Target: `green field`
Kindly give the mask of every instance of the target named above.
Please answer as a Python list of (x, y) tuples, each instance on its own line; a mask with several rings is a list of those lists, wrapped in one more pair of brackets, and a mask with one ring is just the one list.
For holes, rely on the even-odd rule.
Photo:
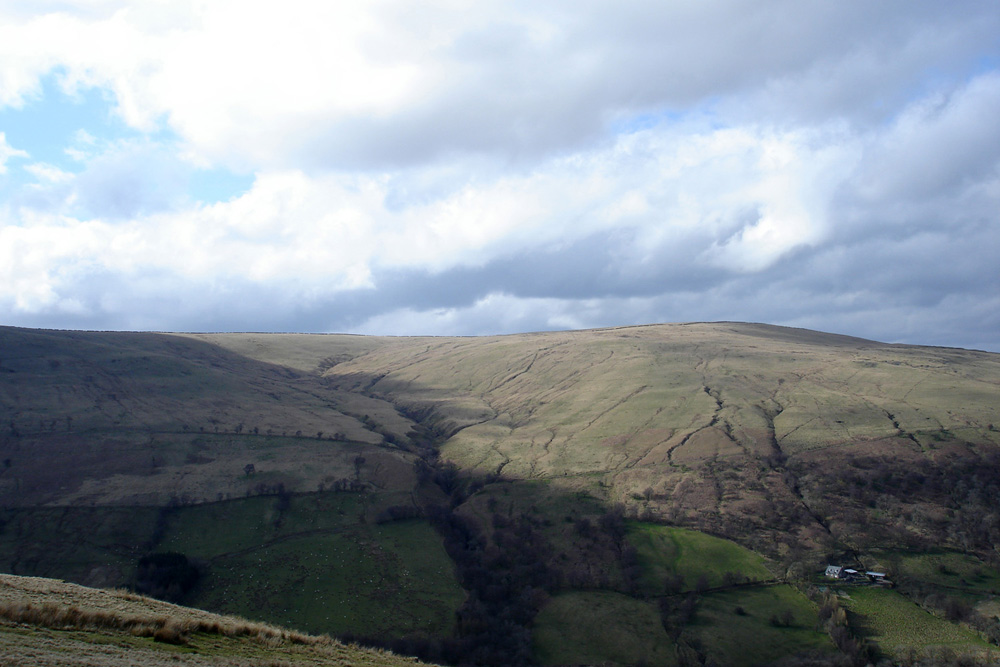
[[(565, 592), (554, 597), (535, 619), (535, 643), (537, 654), (544, 664), (634, 664), (643, 659), (650, 664), (676, 664), (680, 655), (699, 655), (724, 665), (751, 665), (769, 662), (788, 655), (810, 652), (829, 652), (834, 649), (828, 635), (817, 630), (817, 608), (793, 587), (784, 585), (732, 586), (725, 573), (737, 574), (741, 580), (761, 581), (773, 579), (762, 557), (730, 541), (691, 530), (629, 521), (626, 540), (637, 549), (642, 574), (641, 585), (635, 597), (620, 593), (585, 591)], [(657, 596), (663, 595), (666, 580), (681, 575), (684, 590), (693, 591), (702, 577), (709, 587), (731, 586), (725, 590), (698, 595), (693, 620), (683, 628), (673, 628), (680, 635), (676, 647), (661, 618)], [(685, 596), (677, 594), (668, 600), (671, 606), (681, 605)]]
[[(810, 653), (834, 653), (835, 649), (829, 637), (817, 628), (816, 607), (791, 586), (765, 586), (712, 593), (698, 597), (694, 619), (681, 631), (677, 646), (664, 628), (656, 602), (610, 592), (567, 592), (553, 597), (536, 618), (534, 626), (535, 651), (540, 663), (550, 665), (577, 664), (605, 664), (628, 665), (640, 663), (663, 665), (678, 664), (678, 650), (689, 655), (694, 651), (718, 664), (736, 666), (766, 664), (790, 655)], [(783, 618), (790, 613), (790, 623), (773, 624), (772, 618)]]
[(455, 612), (465, 597), (439, 536), (425, 520), (407, 520), (375, 525), (361, 522), (367, 500), (362, 494), (330, 493), (292, 497), (283, 512), (275, 498), (257, 498), (179, 509), (171, 516), (158, 550), (178, 552), (208, 563), (207, 574), (189, 601), (193, 605), (215, 611), (243, 615), (314, 632), (384, 637), (417, 634), (440, 637), (452, 634)]
[(284, 507), (276, 496), (264, 496), (167, 510), (159, 541), (152, 547), (161, 511), (155, 508), (44, 508), (0, 511), (0, 570), (90, 583), (111, 588), (131, 583), (139, 558), (149, 551), (181, 553), (205, 568), (205, 575), (185, 601), (197, 607), (278, 623), (309, 632), (384, 637), (416, 634), (437, 637), (451, 636), (455, 615), (465, 596), (438, 535), (425, 520), (414, 519), (377, 524), (365, 518), (367, 512), (374, 518), (378, 505), (393, 501), (351, 492), (291, 496)]
[[(766, 664), (786, 656), (817, 651), (827, 653), (835, 650), (829, 636), (817, 629), (817, 609), (802, 593), (789, 586), (779, 585), (711, 593), (700, 597), (694, 621), (685, 632), (685, 636), (696, 638), (706, 652), (717, 664), (734, 666)], [(786, 626), (783, 617), (792, 620)], [(777, 616), (779, 624), (771, 622)]]
[(535, 619), (534, 642), (536, 654), (540, 662), (545, 665), (598, 664), (632, 665), (644, 661), (648, 664), (663, 665), (675, 665), (677, 661), (674, 645), (661, 624), (656, 603), (638, 600), (622, 594), (609, 592), (570, 592), (554, 596)]
[(137, 561), (144, 553), (153, 537), (160, 509), (150, 507), (109, 508), (105, 507), (59, 507), (0, 510), (0, 571), (15, 574), (61, 578), (96, 586), (110, 587), (124, 585), (131, 576)]
[(643, 571), (642, 582), (649, 595), (658, 595), (664, 592), (664, 583), (670, 576), (679, 575), (683, 578), (683, 590), (694, 590), (702, 576), (710, 589), (726, 584), (726, 572), (736, 575), (740, 580), (761, 581), (772, 579), (773, 575), (767, 568), (763, 557), (731, 541), (687, 529), (630, 521), (628, 529), (628, 540), (638, 551), (640, 565)]
[(928, 612), (895, 591), (876, 588), (850, 588), (848, 597), (842, 601), (851, 613), (851, 622), (892, 656), (909, 647), (946, 646), (957, 649), (990, 649), (989, 645), (968, 629), (946, 621)]

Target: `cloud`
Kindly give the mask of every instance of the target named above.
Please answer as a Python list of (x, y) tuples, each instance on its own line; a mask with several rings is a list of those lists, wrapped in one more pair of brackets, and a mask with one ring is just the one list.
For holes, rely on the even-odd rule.
[(26, 180), (22, 188), (9, 199), (13, 207), (30, 209), (39, 214), (53, 213), (72, 217), (81, 222), (91, 219), (104, 220), (134, 220), (139, 217), (178, 208), (187, 202), (188, 183), (196, 169), (168, 146), (145, 140), (124, 140), (100, 143), (83, 133), (75, 145), (67, 148), (79, 170), (73, 171), (43, 162), (30, 163), (24, 167)]
[[(560, 2), (403, 3), (234, 2), (51, 2), (32, 9), (0, 7), (0, 103), (10, 114), (44, 93), (47, 76), (69, 94), (98, 89), (133, 132), (126, 138), (76, 134), (71, 165), (13, 162), (29, 156), (0, 140), (0, 173), (5, 173), (5, 203), (0, 208), (0, 310), (10, 322), (78, 324), (102, 328), (345, 330), (373, 333), (480, 333), (694, 319), (746, 319), (809, 326), (888, 339), (963, 342), (1000, 349), (990, 308), (1000, 287), (990, 250), (1000, 246), (996, 211), (1000, 210), (1000, 74), (1000, 13), (993, 2), (969, 2), (961, 11), (931, 2), (744, 3), (716, 0), (696, 4)], [(205, 203), (192, 194), (205, 174), (220, 167), (247, 174), (239, 190)]]
[(25, 151), (13, 148), (8, 143), (4, 132), (0, 132), (0, 175), (7, 174), (7, 168), (6, 163), (13, 158), (26, 158), (30, 155)]
[(86, 167), (74, 180), (74, 201), (81, 208), (84, 216), (104, 219), (129, 219), (174, 208), (184, 197), (192, 166), (183, 162), (167, 147), (148, 142), (125, 141), (117, 143), (86, 162)]
[(967, 85), (934, 93), (907, 107), (894, 122), (888, 131), (879, 136), (866, 157), (866, 162), (859, 174), (858, 193), (871, 200), (888, 199), (925, 202), (943, 194), (961, 190), (995, 173), (1000, 161), (1000, 128), (994, 119), (1000, 107), (1000, 73), (991, 72), (972, 79)]
[[(623, 137), (615, 146), (545, 162), (526, 174), (500, 174), (484, 181), (440, 184), (413, 201), (399, 191), (427, 185), (425, 171), (386, 174), (309, 176), (299, 171), (262, 174), (244, 196), (209, 206), (171, 207), (181, 169), (157, 146), (118, 144), (87, 163), (86, 171), (74, 177), (64, 214), (84, 213), (69, 226), (90, 231), (102, 240), (103, 250), (86, 257), (109, 270), (160, 269), (193, 279), (236, 278), (285, 284), (304, 295), (381, 286), (375, 276), (397, 273), (471, 273), (520, 290), (566, 291), (572, 283), (594, 291), (619, 290), (655, 276), (703, 275), (708, 271), (758, 271), (790, 250), (821, 238), (825, 230), (816, 193), (843, 151), (827, 147), (815, 152), (799, 134), (725, 130), (690, 136), (659, 127)], [(67, 219), (51, 216), (31, 225), (40, 234), (55, 234)], [(799, 216), (746, 219), (747, 212), (792, 211)], [(678, 262), (681, 271), (663, 270), (664, 261)], [(600, 277), (578, 282), (594, 268)], [(64, 264), (72, 258), (53, 256), (51, 261)]]
[(54, 3), (55, 13), (8, 16), (8, 28), (0, 30), (0, 60), (11, 64), (0, 69), (1, 104), (18, 104), (39, 90), (38, 77), (59, 66), (65, 87), (98, 86), (113, 90), (120, 115), (137, 129), (166, 124), (199, 155), (215, 163), (252, 169), (394, 167), (466, 153), (487, 153), (515, 160), (575, 149), (608, 134), (609, 123), (641, 113), (687, 108), (715, 99), (733, 114), (738, 106), (776, 118), (883, 117), (927, 78), (928, 67), (946, 74), (967, 71), (981, 59), (983, 44), (1000, 30), (1000, 18), (990, 3), (971, 3), (962, 13), (934, 3), (846, 2), (823, 8), (777, 2), (747, 4), (716, 0), (693, 7), (636, 1), (620, 3), (476, 3), (475, 10), (449, 2), (353, 4), (290, 0), (281, 4), (221, 0), (210, 3), (101, 3), (80, 9)]

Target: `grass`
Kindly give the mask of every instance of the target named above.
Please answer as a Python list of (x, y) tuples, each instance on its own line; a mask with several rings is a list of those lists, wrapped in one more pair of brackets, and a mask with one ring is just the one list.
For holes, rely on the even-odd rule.
[(152, 538), (159, 512), (157, 508), (59, 507), (5, 510), (0, 511), (0, 571), (63, 578), (98, 586), (114, 586), (124, 584)]
[(895, 591), (875, 588), (852, 588), (843, 603), (852, 614), (851, 622), (862, 630), (865, 635), (878, 643), (880, 647), (891, 655), (896, 655), (908, 647), (946, 646), (957, 649), (991, 649), (989, 645), (968, 629), (946, 621), (928, 612)]
[(449, 636), (453, 630), (454, 613), (465, 597), (438, 534), (424, 520), (408, 520), (377, 525), (358, 521), (365, 514), (368, 498), (361, 494), (329, 493), (292, 497), (286, 510), (280, 512), (275, 498), (256, 498), (179, 509), (171, 516), (159, 551), (176, 551), (209, 562), (208, 572), (189, 602), (205, 608), (259, 618), (315, 632), (383, 637), (409, 635)]
[[(850, 456), (881, 458), (895, 473), (911, 464), (990, 451), (1000, 444), (995, 418), (1000, 357), (984, 353), (887, 345), (795, 329), (721, 323), (654, 326), (477, 338), (398, 338), (238, 334), (193, 336), (48, 332), (0, 328), (0, 505), (7, 508), (0, 517), (0, 567), (93, 581), (121, 582), (154, 534), (158, 509), (173, 499), (187, 506), (171, 511), (159, 550), (177, 550), (209, 563), (197, 597), (203, 603), (319, 630), (448, 635), (463, 595), (439, 539), (425, 522), (372, 523), (385, 506), (411, 503), (418, 493), (410, 416), (420, 415), (421, 432), (441, 435), (441, 458), (501, 478), (457, 510), (488, 522), (493, 511), (528, 512), (568, 567), (606, 569), (603, 587), (628, 590), (616, 545), (589, 554), (573, 526), (622, 502), (633, 517), (641, 513), (736, 538), (770, 556), (840, 548), (836, 541), (868, 540), (858, 548), (888, 547), (872, 517), (894, 515), (891, 497), (868, 509), (817, 490), (851, 465)], [(771, 579), (764, 559), (725, 540), (688, 530), (634, 522), (627, 535), (639, 554), (642, 583), (650, 594), (660, 593), (667, 578), (680, 574), (685, 588), (721, 585), (727, 572), (753, 579)], [(977, 575), (960, 556), (906, 565), (940, 585), (982, 593), (998, 583), (993, 574)], [(754, 629), (773, 600), (749, 598), (739, 619), (725, 620), (730, 600), (715, 592), (703, 598), (700, 623), (715, 629), (730, 621)], [(572, 608), (634, 609), (636, 622), (648, 612), (643, 600), (624, 601), (556, 597), (552, 623), (568, 625)], [(263, 483), (296, 493), (284, 508), (274, 497), (245, 498)], [(358, 475), (370, 493), (312, 493)], [(612, 612), (599, 613), (609, 632), (638, 635), (627, 615), (615, 626)], [(778, 643), (801, 628), (757, 628)], [(257, 469), (253, 478), (242, 473), (249, 462)]]
[[(810, 653), (835, 653), (830, 637), (817, 629), (816, 607), (793, 587), (781, 585), (723, 591), (699, 596), (694, 619), (680, 634), (679, 644), (684, 647), (696, 647), (701, 654), (718, 664), (735, 666), (769, 664), (787, 656)], [(656, 602), (607, 591), (576, 591), (555, 595), (534, 620), (535, 654), (542, 664), (646, 664), (671, 665), (678, 663), (678, 648), (662, 624)], [(791, 622), (787, 625), (775, 626), (770, 619), (790, 614)]]
[(886, 558), (892, 560), (901, 576), (934, 586), (964, 593), (979, 595), (1000, 595), (1000, 572), (986, 564), (975, 556), (958, 552), (917, 553), (908, 553), (886, 554)]
[[(377, 524), (373, 521), (383, 506), (410, 501), (409, 494), (322, 493), (291, 497), (284, 509), (276, 496), (267, 496), (170, 509), (156, 551), (175, 551), (206, 565), (206, 573), (187, 601), (199, 607), (270, 621), (318, 633), (353, 633), (364, 636), (394, 637), (412, 634), (445, 637), (453, 632), (455, 612), (465, 598), (438, 534), (422, 519)], [(120, 586), (130, 581), (139, 558), (149, 550), (159, 512), (156, 508), (47, 508), (12, 510), (0, 513), (0, 569), (92, 583), (101, 586)]]
[(361, 667), (391, 667), (416, 663), (413, 659), (399, 657), (386, 652), (348, 646), (324, 636), (316, 636), (231, 616), (222, 616), (169, 604), (121, 591), (101, 591), (53, 580), (0, 575), (0, 651), (5, 665), (31, 665), (38, 667), (73, 664), (150, 667), (173, 664), (180, 658), (188, 665), (332, 665), (352, 664)]
[[(215, 500), (219, 494), (242, 495), (250, 485), (240, 474), (245, 464), (258, 462), (257, 454), (275, 453), (264, 470), (278, 473), (290, 491), (314, 491), (326, 476), (305, 474), (305, 463), (314, 460), (334, 474), (351, 471), (351, 460), (363, 446), (366, 458), (377, 448), (393, 450), (384, 437), (405, 443), (412, 424), (387, 402), (334, 388), (314, 376), (241, 356), (200, 340), (160, 334), (55, 332), (1, 328), (3, 382), (0, 386), (0, 461), (0, 505), (27, 506), (47, 504), (102, 505), (165, 505), (173, 495), (198, 502)], [(336, 444), (328, 439), (338, 432), (343, 438)]]
[(709, 588), (723, 586), (726, 573), (736, 574), (740, 580), (763, 581), (773, 577), (761, 556), (730, 541), (692, 530), (631, 521), (628, 527), (628, 540), (638, 551), (639, 563), (643, 570), (642, 581), (646, 590), (655, 595), (664, 592), (664, 581), (676, 575), (682, 577), (684, 590), (693, 590), (703, 576)]
[(637, 600), (622, 594), (610, 592), (571, 592), (554, 596), (536, 617), (534, 627), (534, 648), (540, 663), (548, 665), (583, 664), (608, 664), (633, 665), (644, 661), (648, 664), (665, 665), (677, 664), (673, 643), (662, 626), (655, 603)]
[[(734, 666), (768, 664), (790, 655), (813, 652), (835, 652), (834, 647), (829, 637), (817, 629), (817, 609), (807, 598), (791, 586), (781, 585), (711, 593), (700, 597), (693, 624), (685, 630), (685, 636), (696, 638), (708, 656), (718, 664)], [(788, 613), (792, 622), (787, 625), (771, 623), (773, 618), (781, 619)]]
[[(734, 573), (745, 579), (760, 581), (773, 579), (762, 557), (730, 541), (691, 530), (632, 521), (627, 524), (627, 540), (638, 552), (642, 576), (638, 597), (604, 591), (576, 591), (556, 595), (535, 619), (535, 644), (538, 657), (544, 664), (634, 664), (642, 660), (655, 664), (676, 664), (680, 654), (696, 649), (719, 664), (748, 665), (767, 663), (792, 654), (834, 650), (827, 635), (817, 630), (816, 606), (792, 587), (783, 585), (740, 586), (699, 595), (693, 623), (679, 629), (681, 648), (677, 649), (661, 622), (656, 596), (663, 595), (666, 581), (680, 574), (684, 590), (693, 590), (703, 576), (709, 587), (727, 585), (725, 573)], [(778, 625), (772, 623), (773, 618), (781, 619)]]
[[(990, 418), (993, 384), (1000, 369), (989, 355), (956, 352), (945, 359), (940, 351), (882, 346), (863, 341), (826, 337), (821, 334), (740, 325), (703, 324), (464, 339), (393, 339), (328, 371), (333, 378), (372, 368), (390, 372), (375, 386), (401, 399), (418, 403), (460, 393), (479, 402), (490, 423), (464, 430), (445, 451), (456, 460), (474, 465), (493, 445), (520, 463), (510, 471), (530, 469), (552, 475), (611, 468), (640, 461), (647, 452), (629, 446), (647, 430), (691, 431), (710, 422), (717, 404), (702, 391), (708, 386), (722, 399), (725, 415), (737, 430), (760, 430), (755, 405), (781, 412), (774, 425), (783, 448), (790, 452), (842, 444), (856, 438), (892, 438), (898, 433), (882, 406), (896, 414), (904, 431), (923, 431), (923, 417), (935, 414), (941, 424), (985, 427)], [(615, 435), (627, 438), (621, 452), (607, 451), (600, 444)], [(498, 442), (492, 425), (509, 429)], [(437, 401), (438, 408), (447, 413), (451, 403)], [(540, 439), (547, 429), (555, 430), (553, 438)], [(959, 393), (941, 391), (954, 385), (962, 387)], [(966, 371), (972, 359), (980, 368)], [(964, 375), (956, 377), (956, 362)]]

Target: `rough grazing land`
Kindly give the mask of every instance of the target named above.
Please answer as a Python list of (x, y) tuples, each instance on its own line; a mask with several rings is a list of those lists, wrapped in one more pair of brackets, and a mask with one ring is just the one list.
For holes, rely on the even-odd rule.
[(396, 667), (415, 664), (414, 660), (382, 652), (345, 645), (325, 637), (314, 637), (234, 617), (226, 617), (169, 604), (120, 591), (95, 590), (54, 580), (0, 575), (0, 659), (3, 665), (31, 667), (107, 666), (159, 667), (169, 665), (218, 666), (254, 665), (273, 667), (288, 665)]
[[(808, 331), (746, 324), (691, 324), (464, 339), (434, 338), (379, 339), (379, 346), (342, 353), (358, 355), (328, 368), (323, 375), (338, 386), (389, 399), (412, 414), (429, 415), (446, 438), (441, 453), (464, 468), (509, 479), (544, 479), (567, 491), (584, 491), (674, 521), (732, 535), (758, 534), (761, 549), (770, 544), (828, 546), (838, 541), (859, 546), (886, 529), (902, 540), (919, 540), (943, 528), (940, 492), (925, 480), (943, 466), (962, 476), (996, 459), (1000, 440), (996, 407), (1000, 402), (1000, 355), (970, 351), (893, 345)], [(924, 476), (905, 500), (887, 498), (876, 513), (844, 483), (844, 477), (874, 487), (889, 470)], [(875, 489), (882, 495), (897, 495), (899, 489)], [(901, 513), (917, 520), (899, 521)]]

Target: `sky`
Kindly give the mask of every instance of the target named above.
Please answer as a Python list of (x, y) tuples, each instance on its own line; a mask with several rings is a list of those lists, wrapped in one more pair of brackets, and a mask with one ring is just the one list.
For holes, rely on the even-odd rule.
[(387, 335), (477, 335), (668, 322), (753, 321), (816, 329), (885, 341), (1000, 350), (1000, 2), (947, 3), (911, 0), (604, 1), (384, 0), (341, 2), (298, 0), (0, 0), (0, 325), (97, 330), (342, 332)]

